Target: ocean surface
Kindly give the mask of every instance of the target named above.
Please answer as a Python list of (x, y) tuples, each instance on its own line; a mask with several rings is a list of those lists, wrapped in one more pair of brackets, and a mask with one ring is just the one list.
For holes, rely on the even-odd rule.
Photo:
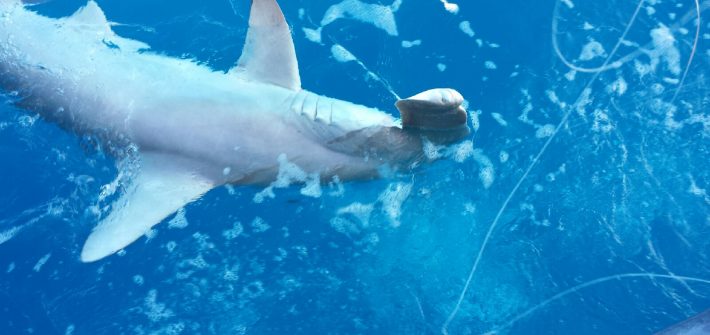
[[(275, 190), (275, 197), (255, 201), (262, 187), (219, 187), (185, 208), (119, 254), (89, 265), (78, 261), (82, 244), (111, 202), (105, 194), (119, 182), (115, 159), (91, 138), (76, 136), (12, 104), (11, 92), (3, 92), (0, 119), (0, 334), (486, 334), (651, 334), (710, 308), (710, 1), (673, 0), (535, 1), (344, 0), (280, 1), (293, 32), (304, 89), (397, 113), (393, 102), (432, 87), (453, 87), (466, 97), (472, 134), (458, 143), (428, 150), (438, 161), (379, 180), (323, 185), (320, 194), (302, 195), (301, 184)], [(192, 60), (218, 71), (228, 71), (239, 57), (246, 32), (250, 1), (98, 0), (117, 34), (150, 44), (150, 52)], [(50, 17), (68, 16), (85, 4), (82, 0), (53, 0), (30, 7)]]

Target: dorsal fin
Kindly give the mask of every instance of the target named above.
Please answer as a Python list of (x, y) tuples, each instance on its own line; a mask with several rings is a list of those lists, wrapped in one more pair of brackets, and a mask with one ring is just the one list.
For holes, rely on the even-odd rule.
[(89, 25), (102, 26), (107, 29), (111, 29), (109, 23), (102, 9), (98, 5), (95, 1), (89, 0), (86, 5), (75, 12), (69, 19), (74, 22)]
[(134, 52), (142, 50), (150, 49), (150, 46), (142, 42), (118, 36), (113, 31), (110, 23), (102, 10), (94, 0), (89, 0), (85, 6), (80, 8), (73, 14), (65, 19), (66, 21), (79, 29), (89, 31), (99, 39), (97, 41), (116, 46), (122, 50)]
[(252, 4), (249, 22), (249, 28), (241, 57), (238, 61), (237, 67), (231, 71), (244, 76), (250, 80), (264, 82), (273, 84), (294, 90), (299, 90), (301, 85), (295, 49), (289, 27), (279, 6), (275, 0), (252, 0)]

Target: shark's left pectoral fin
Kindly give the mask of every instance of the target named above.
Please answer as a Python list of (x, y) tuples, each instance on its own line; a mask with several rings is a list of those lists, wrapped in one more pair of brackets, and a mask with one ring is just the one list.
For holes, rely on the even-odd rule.
[(154, 226), (185, 205), (196, 200), (215, 186), (214, 182), (202, 176), (200, 164), (170, 155), (149, 153), (141, 155), (139, 170), (124, 194), (112, 205), (111, 212), (97, 226), (86, 241), (81, 254), (81, 261), (86, 262), (91, 262), (99, 260), (124, 248), (144, 235)]
[(249, 80), (264, 82), (295, 90), (301, 90), (300, 78), (294, 44), (292, 38), (290, 29), (280, 8), (275, 0), (253, 0), (251, 10), (249, 22), (249, 28), (242, 54), (235, 68), (231, 72), (242, 76)]

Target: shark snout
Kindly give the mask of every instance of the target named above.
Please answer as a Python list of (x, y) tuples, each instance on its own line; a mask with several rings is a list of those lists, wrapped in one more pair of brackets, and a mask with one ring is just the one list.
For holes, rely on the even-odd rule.
[(439, 88), (425, 91), (408, 98), (397, 101), (395, 105), (401, 113), (403, 126), (417, 129), (436, 130), (444, 130), (458, 128), (466, 125), (467, 119), (467, 114), (463, 105), (464, 99), (462, 95), (454, 89), (446, 88)]

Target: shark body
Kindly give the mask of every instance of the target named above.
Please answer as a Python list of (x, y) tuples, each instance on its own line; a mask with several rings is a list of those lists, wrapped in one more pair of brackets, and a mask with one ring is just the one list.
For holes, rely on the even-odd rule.
[(290, 30), (276, 0), (253, 0), (245, 48), (235, 68), (227, 73), (217, 72), (190, 61), (171, 58), (148, 52), (145, 44), (116, 35), (99, 6), (91, 0), (71, 17), (57, 19), (47, 18), (27, 9), (18, 0), (0, 0), (0, 84), (5, 90), (16, 92), (20, 98), (18, 104), (75, 133), (96, 135), (109, 145), (132, 145), (137, 148), (140, 165), (127, 190), (116, 202), (90, 235), (81, 253), (82, 261), (89, 262), (101, 259), (126, 247), (168, 216), (213, 188), (225, 184), (267, 184), (275, 179), (284, 159), (324, 180), (337, 176), (342, 180), (374, 178), (383, 164), (395, 167), (407, 166), (421, 158), (421, 138), (416, 130), (435, 130), (439, 133), (458, 133), (467, 125), (462, 96), (452, 89), (431, 90), (397, 103), (403, 117), (401, 121), (382, 111), (319, 95), (302, 89)]

